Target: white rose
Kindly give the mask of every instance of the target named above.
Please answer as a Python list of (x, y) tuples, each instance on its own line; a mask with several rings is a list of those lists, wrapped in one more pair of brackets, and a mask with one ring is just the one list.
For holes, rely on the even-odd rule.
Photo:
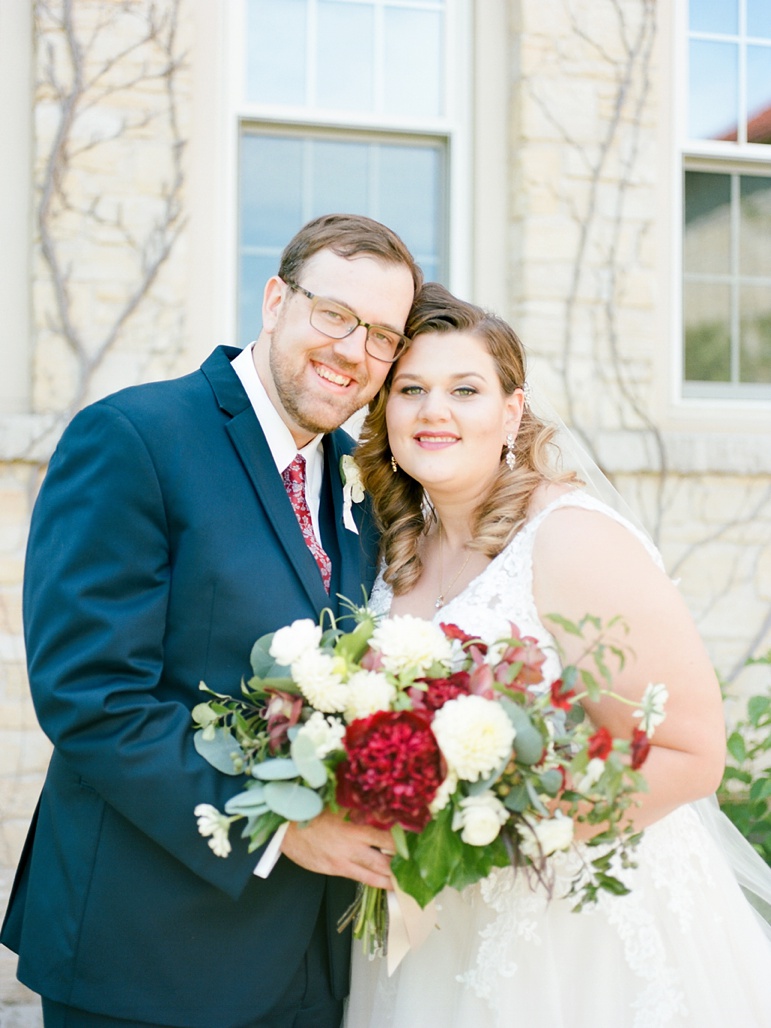
[(572, 819), (557, 812), (552, 818), (537, 822), (534, 826), (526, 822), (520, 826), (521, 842), (521, 849), (523, 854), (535, 862), (544, 857), (558, 850), (567, 849), (572, 842), (574, 825)]
[(458, 784), (458, 776), (454, 771), (450, 770), (438, 789), (433, 799), (429, 805), (430, 814), (435, 814), (445, 808), (455, 790)]
[(389, 710), (396, 696), (396, 689), (384, 673), (361, 670), (352, 675), (348, 682), (348, 697), (344, 715), (345, 720), (349, 723), (357, 719), (366, 717), (378, 711)]
[(481, 794), (464, 798), (460, 804), (460, 809), (454, 813), (452, 827), (454, 831), (461, 829), (461, 839), (469, 845), (478, 846), (488, 845), (496, 839), (502, 826), (508, 818), (508, 813), (505, 807), (489, 789)]
[(309, 649), (291, 664), (292, 677), (311, 706), (325, 713), (338, 713), (345, 709), (348, 697), (348, 687), (336, 669), (336, 663), (334, 657), (315, 649)]
[(281, 665), (289, 667), (306, 652), (317, 648), (321, 638), (322, 631), (320, 626), (310, 619), (300, 619), (294, 621), (291, 625), (281, 628), (274, 635), (269, 650), (270, 655)]
[(492, 773), (509, 757), (515, 736), (515, 730), (503, 707), (496, 701), (473, 695), (462, 695), (444, 704), (436, 714), (432, 723), (432, 729), (448, 765), (462, 780), (475, 781)]
[(438, 626), (426, 620), (408, 615), (383, 619), (373, 633), (370, 644), (373, 649), (381, 653), (383, 668), (397, 676), (409, 670), (417, 676), (424, 674), (435, 662), (449, 664), (452, 659), (452, 648), (449, 640)]
[(345, 725), (340, 719), (332, 716), (327, 717), (317, 709), (300, 728), (297, 735), (309, 738), (314, 745), (316, 757), (321, 761), (330, 753), (337, 749), (342, 749), (342, 743), (345, 733)]

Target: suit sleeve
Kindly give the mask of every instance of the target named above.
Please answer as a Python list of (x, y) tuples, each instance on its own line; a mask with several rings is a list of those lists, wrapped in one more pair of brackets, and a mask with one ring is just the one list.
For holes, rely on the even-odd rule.
[(214, 771), (193, 749), (190, 709), (198, 700), (197, 681), (190, 684), (190, 705), (161, 698), (158, 687), (163, 674), (166, 616), (171, 572), (167, 518), (162, 487), (150, 453), (129, 418), (104, 401), (80, 413), (65, 433), (50, 466), (32, 518), (24, 583), (24, 619), (31, 692), (40, 724), (69, 768), (125, 819), (195, 873), (236, 898), (251, 878), (259, 853), (250, 854), (236, 838), (232, 855), (226, 861), (214, 856), (198, 833), (193, 811), (196, 803), (210, 802), (222, 809), (228, 797), (241, 789), (243, 781)]

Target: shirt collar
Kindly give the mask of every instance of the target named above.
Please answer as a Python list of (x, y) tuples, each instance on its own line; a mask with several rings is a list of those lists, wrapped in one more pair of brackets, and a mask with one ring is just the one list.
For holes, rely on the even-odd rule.
[(306, 458), (306, 477), (310, 480), (318, 478), (323, 471), (323, 433), (318, 434), (299, 450), (290, 431), (273, 404), (260, 379), (254, 364), (251, 343), (244, 348), (231, 363), (243, 386), (259, 421), (277, 468), (280, 474), (287, 468), (298, 452)]

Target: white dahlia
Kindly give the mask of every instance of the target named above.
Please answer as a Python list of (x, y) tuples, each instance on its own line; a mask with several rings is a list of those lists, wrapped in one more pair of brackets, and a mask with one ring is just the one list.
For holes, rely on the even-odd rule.
[(324, 713), (339, 713), (345, 709), (348, 697), (348, 688), (337, 668), (335, 659), (330, 655), (316, 649), (308, 649), (291, 664), (292, 677), (304, 696), (311, 706)]
[(444, 704), (436, 714), (432, 723), (432, 728), (440, 748), (449, 766), (462, 780), (475, 781), (490, 774), (504, 762), (510, 754), (515, 735), (514, 727), (502, 706), (496, 701), (473, 695), (462, 695)]
[(303, 736), (309, 738), (315, 749), (317, 759), (322, 760), (336, 749), (342, 749), (342, 743), (345, 733), (345, 725), (339, 718), (332, 716), (325, 716), (320, 710), (316, 710), (300, 728), (297, 737)]
[(431, 622), (409, 615), (383, 619), (373, 633), (370, 645), (381, 654), (383, 667), (396, 676), (409, 671), (418, 676), (425, 673), (436, 662), (448, 664), (452, 661), (452, 649), (450, 641), (439, 627)]
[(381, 710), (389, 710), (396, 696), (396, 689), (384, 673), (361, 670), (351, 676), (348, 682), (348, 698), (344, 715), (347, 722), (366, 717)]

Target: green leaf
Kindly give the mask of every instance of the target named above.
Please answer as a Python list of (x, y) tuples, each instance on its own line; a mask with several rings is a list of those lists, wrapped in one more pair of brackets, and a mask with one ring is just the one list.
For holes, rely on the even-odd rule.
[(573, 622), (557, 614), (553, 613), (546, 616), (548, 620), (563, 628), (563, 630), (570, 634), (580, 637), (583, 635), (582, 630)]
[(335, 653), (344, 658), (349, 664), (358, 664), (368, 647), (370, 639), (374, 631), (375, 623), (372, 618), (364, 618), (353, 631), (340, 637), (335, 646)]
[(252, 852), (264, 844), (275, 832), (285, 820), (283, 817), (268, 810), (267, 813), (256, 819), (249, 829), (249, 836), (251, 840), (248, 848), (248, 852)]
[(266, 784), (264, 794), (266, 803), (271, 810), (286, 820), (299, 822), (311, 820), (323, 811), (323, 803), (319, 795), (314, 791), (298, 783), (282, 781), (271, 781)]
[(294, 760), (290, 758), (270, 758), (254, 766), (253, 772), (254, 776), (263, 781), (269, 781), (286, 780), (296, 778), (299, 773), (298, 768)]
[(268, 809), (264, 800), (264, 785), (257, 783), (242, 792), (232, 797), (225, 803), (225, 812), (230, 815), (240, 814), (246, 817), (250, 817), (261, 814)]
[(213, 711), (210, 703), (204, 702), (196, 705), (192, 711), (192, 718), (194, 722), (204, 728), (216, 721), (219, 715)]
[(203, 730), (199, 730), (194, 733), (194, 745), (197, 752), (214, 767), (222, 773), (235, 776), (243, 773), (243, 768), (235, 766), (234, 759), (243, 761), (246, 757), (237, 742), (228, 730), (220, 728), (215, 728), (213, 738), (204, 738)]
[(299, 735), (293, 741), (290, 749), (291, 757), (295, 764), (299, 774), (312, 789), (320, 788), (327, 782), (327, 771), (325, 765), (316, 755), (315, 745), (307, 735)]
[(754, 781), (750, 790), (750, 796), (751, 800), (756, 801), (766, 799), (771, 796), (771, 777), (762, 777)]
[(540, 733), (534, 726), (529, 716), (523, 708), (506, 697), (502, 697), (499, 701), (504, 708), (515, 729), (514, 749), (517, 761), (526, 765), (536, 764), (541, 759), (544, 747), (543, 739)]
[(738, 732), (733, 732), (730, 736), (727, 742), (728, 751), (737, 763), (743, 763), (747, 756), (745, 742), (743, 736)]

